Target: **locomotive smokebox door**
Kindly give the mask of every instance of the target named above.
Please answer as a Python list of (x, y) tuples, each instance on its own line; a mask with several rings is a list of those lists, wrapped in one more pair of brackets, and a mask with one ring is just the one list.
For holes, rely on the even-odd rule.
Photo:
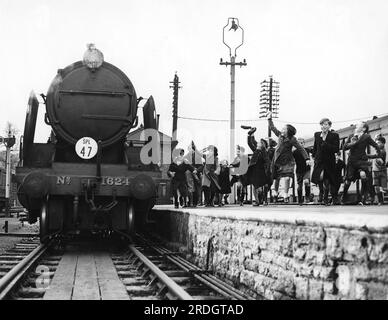
[(90, 137), (97, 141), (101, 140), (103, 148), (113, 145), (123, 139), (135, 122), (137, 111), (137, 99), (135, 90), (131, 82), (123, 72), (105, 61), (99, 68), (92, 70), (79, 61), (59, 71), (48, 91), (46, 109), (49, 121), (56, 135), (74, 146), (78, 140), (84, 137)]
[(151, 94), (143, 108), (143, 114), (144, 128), (147, 129), (157, 129), (157, 123), (155, 107), (155, 103), (153, 98)]

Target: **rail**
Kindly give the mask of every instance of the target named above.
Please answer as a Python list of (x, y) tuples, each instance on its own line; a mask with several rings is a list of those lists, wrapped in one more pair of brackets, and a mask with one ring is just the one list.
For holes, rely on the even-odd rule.
[(7, 296), (23, 276), (36, 261), (44, 254), (51, 244), (51, 241), (48, 241), (42, 244), (41, 244), (32, 251), (25, 257), (16, 265), (5, 275), (0, 279), (0, 300), (4, 300)]
[[(235, 300), (254, 300), (253, 298), (236, 289), (210, 273), (208, 270), (204, 270), (186, 260), (175, 253), (157, 244), (154, 244), (145, 237), (137, 233), (136, 237), (149, 248), (154, 251), (159, 255), (165, 258), (179, 269), (190, 274), (192, 278), (198, 281), (214, 292), (215, 292), (226, 299)], [(188, 293), (164, 272), (160, 269), (151, 261), (131, 244), (129, 247), (130, 251), (146, 266), (173, 295), (179, 299), (184, 300), (194, 300), (195, 298)], [(132, 242), (132, 239), (127, 234), (117, 231), (118, 233), (127, 238)]]

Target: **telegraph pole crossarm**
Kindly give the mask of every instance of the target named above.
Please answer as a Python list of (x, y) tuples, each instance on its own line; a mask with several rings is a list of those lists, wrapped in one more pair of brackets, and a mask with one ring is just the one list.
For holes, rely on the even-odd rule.
[[(279, 110), (279, 82), (273, 80), (273, 76), (269, 76), (269, 80), (265, 80), (260, 83), (261, 85), (259, 104), (261, 106), (259, 114), (260, 114), (260, 118), (264, 118), (268, 116), (269, 113), (272, 113), (272, 118), (277, 118)], [(268, 123), (268, 137), (271, 138), (271, 129)]]

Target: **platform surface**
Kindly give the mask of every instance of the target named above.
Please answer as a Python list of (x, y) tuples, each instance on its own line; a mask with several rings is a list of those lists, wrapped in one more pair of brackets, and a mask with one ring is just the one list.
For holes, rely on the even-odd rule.
[(108, 253), (104, 253), (98, 252), (85, 254), (85, 252), (69, 252), (64, 254), (58, 266), (50, 285), (43, 298), (45, 300), (128, 300), (129, 298), (125, 287), (118, 276), (112, 261)]
[(222, 207), (211, 207), (183, 208), (175, 209), (173, 205), (158, 205), (154, 207), (155, 212), (164, 210), (189, 213), (191, 215), (224, 219), (234, 219), (243, 220), (295, 224), (302, 224), (339, 227), (353, 229), (366, 228), (372, 231), (384, 231), (388, 232), (388, 205), (378, 206), (331, 206), (309, 205), (297, 206), (299, 205), (272, 205), (256, 207), (247, 204), (243, 206), (235, 205), (226, 205)]

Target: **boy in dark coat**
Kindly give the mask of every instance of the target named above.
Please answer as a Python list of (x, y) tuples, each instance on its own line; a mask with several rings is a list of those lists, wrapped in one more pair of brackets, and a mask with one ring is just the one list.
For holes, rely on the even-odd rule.
[(344, 150), (349, 150), (348, 160), (342, 202), (345, 203), (349, 187), (350, 187), (351, 183), (360, 178), (361, 180), (361, 200), (358, 204), (367, 204), (368, 186), (368, 180), (367, 182), (369, 167), (368, 157), (366, 153), (366, 149), (369, 145), (375, 148), (378, 156), (381, 157), (381, 150), (376, 142), (371, 137), (369, 134), (369, 127), (367, 123), (361, 122), (356, 127), (354, 133), (349, 136), (344, 146)]
[(328, 118), (324, 118), (320, 121), (321, 131), (314, 134), (314, 145), (312, 155), (314, 159), (314, 167), (312, 175), (312, 182), (319, 186), (319, 202), (329, 206), (328, 196), (330, 190), (333, 200), (333, 204), (338, 204), (338, 197), (336, 185), (338, 185), (337, 177), (335, 173), (335, 154), (339, 152), (339, 135), (331, 129), (332, 122)]
[(275, 193), (276, 191), (275, 200), (277, 197), (279, 186), (279, 178), (284, 178), (285, 185), (284, 189), (285, 195), (286, 193), (285, 202), (287, 203), (289, 202), (288, 191), (289, 191), (290, 179), (294, 177), (295, 160), (292, 153), (292, 147), (299, 149), (305, 161), (310, 161), (309, 157), (304, 149), (298, 142), (296, 138), (295, 139), (296, 129), (292, 125), (288, 124), (283, 127), (281, 131), (276, 128), (272, 120), (272, 113), (270, 111), (268, 121), (270, 129), (273, 131), (278, 138), (278, 144), (275, 150), (274, 156), (272, 161), (271, 168), (272, 177), (275, 181)]
[(245, 148), (238, 145), (237, 148), (236, 156), (233, 161), (229, 167), (234, 169), (233, 170), (231, 182), (231, 187), (237, 182), (237, 199), (241, 207), (243, 204), (244, 198), (246, 194), (247, 178), (247, 173), (249, 161), (248, 159), (248, 155), (245, 154)]
[(220, 162), (220, 164), (219, 183), (220, 187), (220, 193), (218, 197), (218, 205), (221, 206), (223, 205), (222, 200), (223, 199), (224, 199), (226, 203), (228, 202), (226, 200), (228, 195), (231, 193), (230, 174), (230, 171), (227, 159)]
[(172, 178), (171, 180), (172, 190), (174, 198), (174, 204), (175, 208), (179, 208), (178, 195), (178, 190), (183, 200), (183, 207), (187, 207), (187, 190), (186, 171), (188, 170), (192, 172), (194, 171), (194, 169), (183, 156), (185, 151), (182, 149), (177, 149), (178, 155), (173, 159), (173, 163), (170, 164), (167, 174)]
[[(204, 159), (195, 151), (195, 145), (193, 140), (188, 147), (188, 152), (185, 156), (185, 159), (196, 169), (192, 172), (190, 172), (193, 183), (194, 190), (192, 194), (192, 203), (193, 207), (197, 207), (197, 205), (202, 205), (202, 187), (201, 183), (202, 179), (203, 163)], [(185, 173), (188, 174), (188, 172)]]
[(384, 202), (384, 192), (383, 188), (387, 186), (387, 175), (386, 158), (386, 154), (385, 145), (386, 141), (384, 137), (380, 134), (376, 136), (375, 141), (378, 145), (380, 149), (380, 155), (376, 154), (372, 155), (367, 155), (369, 159), (373, 159), (372, 168), (373, 187), (375, 188), (375, 193), (378, 199), (378, 205), (382, 205)]
[(203, 157), (204, 161), (202, 172), (202, 178), (201, 183), (205, 198), (205, 207), (214, 207), (214, 198), (216, 194), (220, 192), (220, 187), (218, 179), (218, 176), (220, 169), (218, 158), (218, 149), (214, 145), (210, 145), (206, 148), (201, 151), (196, 148), (193, 143), (192, 147), (197, 157)]
[[(310, 182), (311, 168), (310, 164), (307, 164), (301, 152), (297, 149), (293, 150), (293, 155), (295, 159), (296, 165), (297, 188), (298, 200), (299, 205), (303, 205), (303, 184), (305, 187), (305, 202), (308, 203), (312, 200), (310, 199), (311, 195), (311, 189)], [(298, 142), (305, 150), (309, 156), (311, 150), (304, 148), (305, 142), (304, 138), (298, 138)]]
[(336, 163), (335, 166), (336, 183), (334, 186), (334, 188), (335, 194), (339, 195), (338, 194), (340, 187), (344, 180), (343, 175), (343, 174), (345, 167), (345, 163), (342, 161), (340, 153), (336, 153), (335, 158)]
[(269, 157), (267, 151), (268, 143), (263, 139), (261, 139), (259, 144), (255, 139), (253, 134), (256, 130), (256, 128), (252, 128), (248, 133), (248, 145), (253, 152), (253, 154), (249, 163), (247, 175), (247, 183), (253, 185), (254, 191), (253, 193), (255, 198), (256, 203), (255, 206), (259, 206), (260, 204), (267, 203), (266, 195), (268, 186), (272, 183), (271, 179), (270, 168), (270, 162)]

